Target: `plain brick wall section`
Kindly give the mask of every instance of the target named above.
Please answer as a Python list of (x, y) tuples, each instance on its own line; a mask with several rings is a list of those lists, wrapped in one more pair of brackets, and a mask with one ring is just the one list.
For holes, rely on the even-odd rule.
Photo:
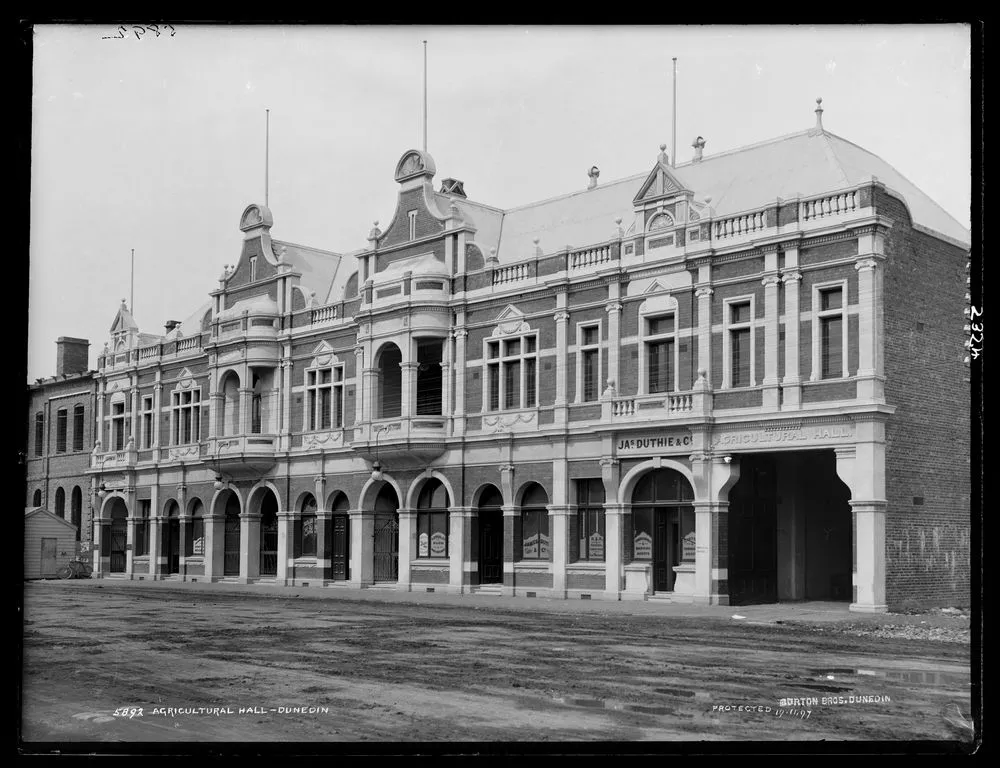
[(970, 390), (963, 361), (966, 251), (912, 229), (907, 211), (899, 201), (880, 190), (875, 193), (878, 211), (895, 222), (886, 240), (884, 269), (886, 401), (898, 410), (889, 418), (886, 435), (887, 515), (886, 523), (887, 601), (890, 608), (911, 604), (923, 607), (970, 605)]

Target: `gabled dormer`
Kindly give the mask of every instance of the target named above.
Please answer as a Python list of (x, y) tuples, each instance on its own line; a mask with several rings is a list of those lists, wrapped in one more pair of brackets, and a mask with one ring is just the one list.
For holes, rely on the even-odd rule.
[[(384, 231), (379, 230), (376, 224), (369, 237), (369, 243), (373, 250), (393, 249), (411, 242), (416, 242), (445, 233), (446, 223), (452, 216), (451, 210), (441, 210), (435, 198), (433, 183), (436, 167), (432, 158), (428, 153), (414, 149), (405, 152), (397, 164), (394, 176), (396, 182), (400, 185), (397, 206), (392, 219)], [(378, 263), (368, 276), (383, 269), (395, 259), (390, 252), (378, 258)], [(405, 251), (400, 258), (413, 254)]]
[(139, 335), (139, 328), (123, 298), (110, 330), (110, 352), (115, 353), (125, 352), (137, 346), (137, 339)]
[(647, 259), (670, 257), (685, 244), (685, 231), (691, 212), (693, 193), (676, 174), (669, 164), (664, 145), (660, 145), (660, 153), (654, 166), (642, 184), (633, 200), (635, 222), (630, 230), (636, 239), (636, 250)]

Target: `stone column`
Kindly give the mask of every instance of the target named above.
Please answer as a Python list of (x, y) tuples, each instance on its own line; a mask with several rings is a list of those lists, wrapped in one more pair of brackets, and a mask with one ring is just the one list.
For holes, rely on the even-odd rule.
[(411, 560), (415, 559), (417, 554), (416, 541), (416, 510), (401, 507), (398, 511), (399, 523), (398, 572), (397, 587), (398, 591), (411, 591)]
[(565, 310), (567, 299), (565, 290), (556, 294), (558, 308), (554, 315), (556, 326), (556, 382), (554, 403), (555, 407), (554, 420), (555, 424), (566, 424), (568, 417), (568, 403), (567, 399), (568, 379), (568, 351), (567, 330), (569, 315)]
[(137, 506), (134, 502), (128, 505), (126, 523), (127, 534), (126, 551), (126, 559), (125, 574), (128, 579), (134, 579), (134, 560), (135, 552), (137, 513)]
[[(616, 386), (620, 385), (620, 345), (621, 339), (620, 322), (623, 305), (617, 301), (613, 301), (605, 306), (608, 319), (608, 362), (606, 380), (615, 382)], [(609, 290), (615, 294), (612, 298), (617, 299), (619, 286), (618, 282), (612, 282), (609, 286)]]
[(442, 404), (441, 413), (446, 417), (445, 424), (448, 425), (451, 423), (452, 410), (452, 389), (453, 385), (452, 374), (452, 367), (449, 361), (451, 343), (450, 339), (445, 341), (444, 345), (444, 360), (439, 364), (442, 372)]
[(154, 580), (159, 579), (164, 570), (165, 562), (164, 541), (167, 537), (163, 535), (164, 520), (163, 511), (160, 507), (159, 499), (158, 486), (154, 484), (151, 488), (150, 513), (149, 524), (150, 528), (149, 539), (149, 577)]
[(465, 401), (466, 355), (466, 340), (469, 332), (464, 328), (457, 328), (453, 333), (455, 341), (455, 351), (454, 366), (455, 376), (454, 417), (452, 422), (453, 426), (453, 434), (462, 435), (465, 431), (465, 414), (466, 410)]
[(210, 509), (208, 514), (204, 515), (204, 530), (205, 534), (204, 549), (204, 555), (205, 581), (212, 582), (222, 578), (224, 569), (224, 515), (212, 514)]
[(364, 345), (359, 345), (354, 348), (355, 356), (355, 373), (354, 377), (355, 385), (355, 408), (354, 425), (360, 425), (365, 419), (365, 405), (369, 397), (369, 393), (365, 388), (366, 383), (364, 363)]
[(856, 421), (856, 445), (836, 448), (837, 474), (851, 490), (850, 504), (854, 523), (853, 562), (853, 594), (850, 611), (877, 613), (887, 612), (886, 587), (886, 545), (885, 536), (887, 505), (885, 483), (885, 451), (883, 422), (871, 421)]
[(363, 371), (363, 385), (364, 395), (361, 420), (363, 422), (369, 422), (376, 417), (377, 410), (374, 406), (374, 400), (377, 395), (378, 389), (377, 384), (378, 370), (374, 368), (365, 368)]
[(548, 509), (552, 546), (552, 558), (550, 566), (552, 577), (552, 592), (554, 597), (566, 598), (567, 565), (569, 561), (570, 543), (570, 533), (569, 518), (575, 508), (567, 505), (548, 505)]
[(470, 560), (471, 548), (471, 520), (476, 511), (472, 508), (466, 507), (451, 507), (449, 511), (449, 591), (461, 593), (468, 591), (471, 580), (471, 571), (473, 566)]
[(139, 429), (140, 425), (139, 408), (139, 396), (137, 375), (133, 374), (130, 382), (131, 386), (130, 399), (130, 427), (129, 434), (134, 445), (139, 445)]
[(739, 464), (737, 458), (724, 455), (713, 455), (701, 453), (690, 456), (695, 489), (695, 499), (694, 503), (696, 544), (694, 590), (692, 601), (699, 604), (729, 605), (728, 582), (728, 494), (739, 478)]
[(362, 587), (373, 583), (374, 512), (361, 509), (350, 510), (350, 533), (351, 537), (350, 554), (350, 582), (353, 586)]
[(624, 506), (618, 503), (618, 495), (620, 464), (617, 458), (605, 457), (600, 460), (605, 496), (605, 591), (610, 599), (619, 599), (622, 587), (622, 543), (623, 520)]
[(784, 284), (785, 308), (785, 368), (782, 383), (782, 410), (797, 410), (801, 408), (802, 380), (800, 370), (800, 287), (802, 276), (797, 270), (798, 262), (798, 248), (785, 248), (785, 272), (781, 275)]
[[(151, 443), (154, 449), (158, 449), (163, 443), (160, 430), (163, 386), (160, 382), (161, 372), (157, 369), (156, 376), (156, 382), (153, 392), (153, 417)], [(158, 451), (153, 455), (158, 457)]]
[(520, 546), (520, 542), (515, 539), (515, 525), (520, 515), (520, 508), (506, 504), (502, 507), (503, 521), (503, 578), (502, 595), (507, 596), (513, 596), (516, 587), (514, 563), (517, 556), (516, 548)]
[(764, 346), (763, 407), (768, 410), (777, 410), (779, 406), (779, 379), (778, 364), (779, 342), (779, 286), (780, 280), (776, 273), (764, 277), (762, 281), (765, 295)]
[(331, 567), (332, 551), (332, 542), (327, 541), (327, 522), (332, 518), (332, 511), (326, 508), (326, 478), (323, 473), (314, 477), (314, 496), (317, 502), (316, 521), (316, 561), (320, 574), (320, 578), (324, 580), (328, 579)]
[(713, 294), (713, 289), (709, 287), (700, 287), (695, 291), (698, 307), (698, 369), (705, 371), (706, 380), (711, 388), (711, 298)]
[(401, 406), (401, 419), (406, 420), (416, 413), (416, 379), (418, 363), (410, 361), (405, 361), (400, 363), (401, 371), (401, 385), (402, 389)]
[(884, 378), (881, 346), (882, 342), (881, 329), (882, 300), (879, 285), (881, 278), (879, 261), (873, 256), (859, 259), (855, 265), (858, 275), (858, 315), (859, 319), (858, 336), (858, 345), (859, 349), (857, 395), (859, 399), (873, 400), (877, 402), (884, 402)]
[(278, 533), (277, 542), (277, 562), (276, 583), (285, 586), (293, 585), (295, 579), (294, 558), (294, 523), (299, 514), (295, 511), (277, 511), (277, 518)]
[(246, 584), (251, 580), (259, 577), (260, 531), (260, 514), (244, 510), (240, 515), (240, 545), (241, 553), (239, 583)]

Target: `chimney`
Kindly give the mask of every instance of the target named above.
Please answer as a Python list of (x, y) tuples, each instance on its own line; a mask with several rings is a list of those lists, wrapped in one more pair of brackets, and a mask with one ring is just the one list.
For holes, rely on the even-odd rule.
[(588, 172), (588, 176), (590, 180), (588, 185), (588, 189), (592, 189), (596, 187), (598, 182), (597, 180), (599, 176), (599, 170), (596, 166), (592, 166)]
[(445, 178), (442, 182), (440, 193), (453, 197), (468, 198), (464, 190), (464, 183), (460, 180), (449, 178)]
[(181, 324), (181, 321), (173, 320), (168, 320), (165, 324), (166, 333), (168, 334)]
[(76, 374), (86, 372), (89, 368), (89, 340), (70, 337), (59, 337), (57, 341), (57, 353), (56, 376)]
[(693, 159), (693, 162), (700, 162), (703, 157), (703, 149), (706, 143), (702, 136), (698, 136), (695, 140), (692, 145), (695, 151)]

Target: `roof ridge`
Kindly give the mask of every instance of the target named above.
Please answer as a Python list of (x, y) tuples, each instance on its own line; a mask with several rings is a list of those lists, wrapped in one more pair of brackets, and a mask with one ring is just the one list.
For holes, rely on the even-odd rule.
[(872, 151), (843, 137), (831, 132), (825, 132), (830, 137), (836, 139), (852, 146), (871, 156), (876, 158), (890, 168), (904, 180), (922, 194), (957, 225), (966, 232), (972, 232), (960, 222), (934, 198), (926, 192), (922, 188), (901, 172), (891, 163)]
[(302, 244), (296, 243), (282, 239), (272, 238), (272, 243), (277, 243), (288, 246), (315, 251), (317, 252), (339, 257), (344, 255), (340, 253)]
[(644, 171), (638, 174), (634, 174), (611, 181), (591, 189), (578, 190), (571, 192), (565, 193), (511, 208), (505, 209), (500, 209), (502, 213), (506, 214), (544, 204), (558, 200), (566, 199), (574, 196), (588, 193), (594, 191), (594, 189), (602, 189), (610, 186), (639, 178), (644, 179), (649, 173), (649, 171)]
[(809, 129), (791, 133), (754, 143), (745, 145), (721, 152), (715, 154), (705, 155), (702, 160), (695, 162), (692, 159), (684, 163), (671, 168), (680, 168), (703, 164), (719, 158), (729, 156), (741, 152), (765, 146), (801, 136), (807, 136), (813, 131)]

